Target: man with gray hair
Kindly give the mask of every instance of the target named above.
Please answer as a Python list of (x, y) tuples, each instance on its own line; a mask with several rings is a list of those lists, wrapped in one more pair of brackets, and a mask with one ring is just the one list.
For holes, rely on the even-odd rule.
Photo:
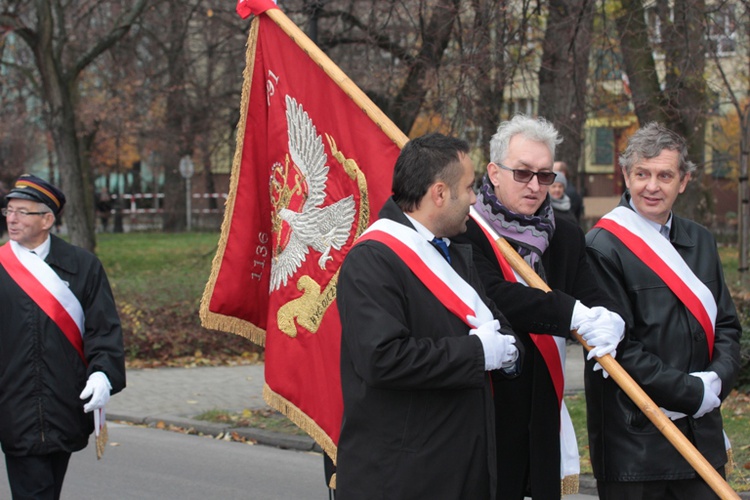
[[(520, 500), (527, 494), (536, 500), (559, 499), (561, 495), (577, 491), (579, 457), (572, 425), (563, 401), (566, 342), (572, 329), (577, 328), (599, 357), (614, 352), (623, 332), (624, 322), (608, 309), (612, 307), (599, 290), (586, 261), (584, 234), (575, 222), (555, 217), (548, 192), (556, 177), (552, 169), (556, 145), (561, 141), (555, 127), (544, 119), (518, 115), (501, 124), (490, 142), (491, 157), (465, 234), (454, 238), (458, 242), (469, 242), (472, 247), (474, 263), (488, 295), (508, 319), (527, 351), (520, 375), (512, 380), (493, 376), (497, 447), (498, 499)], [(553, 290), (549, 293), (528, 287), (516, 277), (494, 242), (502, 236)]]
[(7, 197), (7, 207), (1, 209), (7, 221), (10, 241), (0, 247), (0, 346), (0, 443), (4, 454), (10, 489), (14, 499), (59, 500), (71, 454), (86, 447), (93, 431), (99, 436), (97, 452), (101, 452), (105, 417), (104, 408), (110, 397), (125, 387), (125, 360), (121, 325), (108, 279), (101, 263), (96, 256), (49, 233), (65, 204), (65, 195), (52, 183), (30, 174), (25, 174), (17, 179)]
[[(617, 360), (714, 467), (723, 475), (727, 457), (720, 406), (738, 377), (740, 326), (732, 300), (726, 286), (714, 237), (705, 227), (672, 213), (673, 206), (679, 194), (683, 193), (696, 166), (688, 160), (685, 139), (658, 123), (649, 123), (633, 134), (620, 160), (627, 188), (618, 207), (603, 217), (586, 237), (589, 260), (605, 292), (622, 307), (627, 333), (617, 350)], [(718, 497), (652, 423), (615, 383), (593, 372), (593, 363), (588, 362), (585, 373), (590, 453), (600, 497), (606, 500), (668, 498), (712, 499)]]

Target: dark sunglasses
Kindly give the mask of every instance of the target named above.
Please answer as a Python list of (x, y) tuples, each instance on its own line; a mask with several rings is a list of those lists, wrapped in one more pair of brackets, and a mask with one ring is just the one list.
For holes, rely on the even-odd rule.
[(525, 183), (529, 183), (535, 175), (540, 185), (551, 185), (554, 183), (556, 176), (555, 172), (542, 171), (536, 172), (524, 169), (512, 169), (500, 163), (496, 163), (497, 166), (505, 170), (513, 172), (513, 179), (518, 182)]

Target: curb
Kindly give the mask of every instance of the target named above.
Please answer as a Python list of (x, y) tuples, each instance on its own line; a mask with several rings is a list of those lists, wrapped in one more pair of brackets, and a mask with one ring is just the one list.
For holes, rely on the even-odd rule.
[(170, 415), (156, 415), (144, 417), (123, 413), (107, 413), (106, 420), (111, 421), (122, 422), (130, 424), (143, 425), (153, 428), (172, 426), (184, 429), (190, 434), (197, 434), (215, 437), (234, 434), (254, 443), (284, 449), (288, 449), (300, 451), (312, 451), (322, 453), (322, 449), (310, 436), (298, 436), (279, 433), (257, 428), (247, 427), (239, 427), (197, 420), (186, 417)]

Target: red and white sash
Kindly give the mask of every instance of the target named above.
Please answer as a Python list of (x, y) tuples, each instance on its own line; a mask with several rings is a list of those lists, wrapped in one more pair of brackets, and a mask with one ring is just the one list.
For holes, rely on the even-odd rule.
[(16, 242), (12, 240), (0, 247), (0, 263), (10, 276), (53, 321), (60, 329), (75, 348), (82, 360), (86, 363), (83, 348), (84, 316), (82, 307), (76, 296), (56, 273), (37, 255), (23, 248)]
[(360, 237), (358, 241), (374, 240), (383, 243), (397, 254), (445, 307), (461, 319), (472, 328), (476, 328), (482, 324), (494, 319), (492, 313), (473, 287), (463, 279), (433, 247), (430, 243), (415, 230), (389, 219), (378, 219)]
[(708, 345), (709, 359), (712, 357), (714, 344), (714, 328), (717, 312), (717, 306), (714, 296), (706, 286), (692, 271), (669, 241), (664, 237), (642, 217), (629, 208), (618, 206), (599, 221), (595, 226), (606, 230), (614, 235), (665, 283), (698, 321), (705, 332)]
[[(560, 422), (561, 478), (564, 483), (564, 495), (578, 490), (577, 484), (573, 487), (575, 491), (571, 491), (568, 483), (572, 481), (577, 482), (577, 477), (580, 472), (580, 462), (574, 428), (563, 398), (565, 377), (564, 370), (566, 354), (566, 346), (565, 339), (557, 336), (530, 333), (531, 338), (544, 360), (553, 383), (557, 397), (560, 410)], [(470, 215), (482, 230), (485, 235), (490, 241), (504, 278), (508, 281), (522, 284), (528, 286), (521, 276), (517, 274), (502, 254), (495, 242), (501, 237), (481, 215), (471, 206)], [(502, 306), (497, 304), (501, 311)]]
[[(709, 360), (712, 356), (715, 338), (715, 323), (718, 308), (714, 296), (706, 286), (693, 272), (669, 241), (642, 217), (634, 211), (624, 206), (618, 206), (603, 217), (595, 226), (606, 230), (616, 237), (663, 281), (698, 321), (706, 334), (709, 356)], [(727, 473), (733, 466), (731, 444), (727, 435), (723, 430), (725, 445), (729, 458)]]

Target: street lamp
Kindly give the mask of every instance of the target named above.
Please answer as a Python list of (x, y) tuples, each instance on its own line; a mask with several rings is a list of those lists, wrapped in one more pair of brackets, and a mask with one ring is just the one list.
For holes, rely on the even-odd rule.
[(187, 231), (191, 231), (191, 178), (194, 174), (194, 163), (189, 155), (186, 155), (181, 158), (179, 165), (179, 170), (182, 176), (186, 181), (186, 209)]

